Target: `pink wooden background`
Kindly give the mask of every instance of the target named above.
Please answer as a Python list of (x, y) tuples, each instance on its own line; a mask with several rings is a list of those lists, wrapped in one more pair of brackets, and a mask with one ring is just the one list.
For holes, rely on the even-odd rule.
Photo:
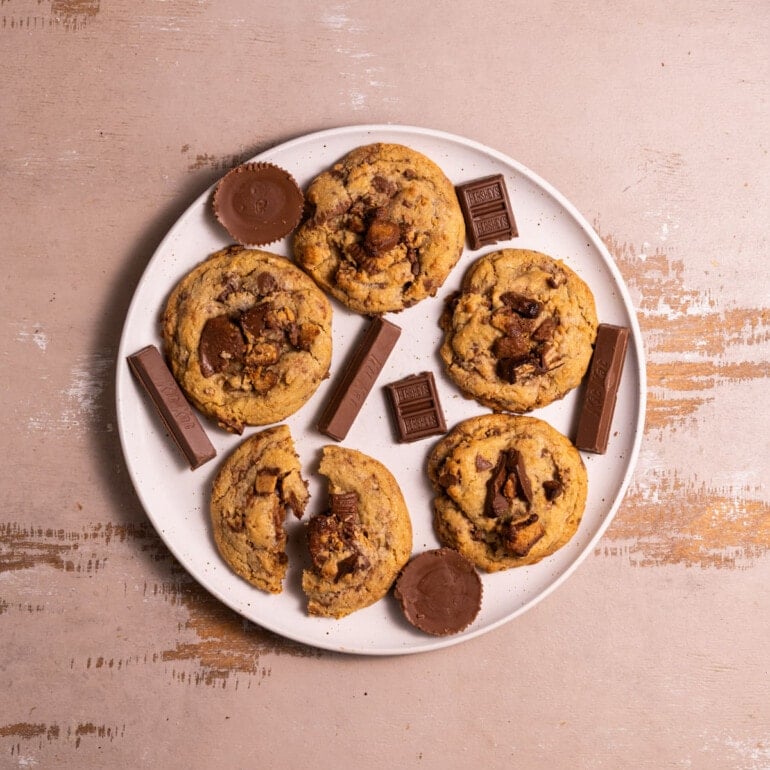
[[(3, 402), (0, 525), (0, 767), (295, 767), (744, 768), (770, 768), (770, 263), (767, 237), (770, 196), (770, 5), (766, 1), (614, 0), (435, 3), (335, 1), (0, 0), (0, 239)], [(425, 655), (367, 660), (321, 652), (266, 633), (217, 603), (179, 567), (149, 523), (127, 478), (116, 431), (113, 379), (120, 330), (134, 286), (163, 234), (194, 198), (226, 170), (260, 150), (310, 130), (381, 121), (426, 126), (474, 138), (519, 160), (558, 187), (595, 224), (631, 289), (644, 335), (648, 365), (648, 418), (640, 460), (629, 492), (605, 538), (565, 585), (522, 618), (469, 643)]]

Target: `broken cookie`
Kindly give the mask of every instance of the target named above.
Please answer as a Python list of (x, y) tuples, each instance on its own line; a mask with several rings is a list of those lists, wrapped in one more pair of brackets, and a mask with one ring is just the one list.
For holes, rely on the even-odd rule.
[(284, 424), (258, 432), (246, 439), (226, 458), (213, 483), (210, 510), (214, 539), (221, 555), (233, 571), (259, 589), (272, 593), (280, 593), (288, 562), (285, 550), (287, 539), (284, 524), (289, 509), (299, 519), (304, 513), (309, 497), (289, 428)]
[(302, 587), (308, 598), (308, 611), (311, 615), (339, 618), (370, 605), (383, 597), (410, 556), (412, 545), (412, 530), (410, 517), (399, 485), (388, 469), (375, 459), (355, 450), (330, 445), (324, 447), (319, 472), (328, 478), (328, 506), (308, 521), (307, 540), (312, 566), (303, 572)]

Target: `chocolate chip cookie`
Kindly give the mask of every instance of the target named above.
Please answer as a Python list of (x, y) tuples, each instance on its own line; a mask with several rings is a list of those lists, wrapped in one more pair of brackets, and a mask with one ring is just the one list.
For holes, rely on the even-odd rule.
[(319, 472), (328, 478), (328, 509), (309, 520), (307, 538), (312, 566), (303, 572), (302, 587), (308, 598), (308, 611), (311, 615), (340, 618), (374, 603), (384, 596), (410, 556), (412, 545), (412, 530), (410, 517), (399, 485), (389, 470), (378, 461), (356, 450), (330, 445), (323, 448)]
[(569, 440), (544, 421), (530, 416), (503, 414), (488, 414), (467, 419), (459, 424), (437, 444), (429, 457), (428, 474), (434, 489), (434, 527), (442, 543), (461, 552), (479, 568), (490, 572), (536, 563), (566, 544), (577, 530), (586, 503), (587, 474), (579, 453)]
[(593, 295), (585, 282), (564, 263), (540, 252), (515, 249), (505, 249), (482, 256), (472, 264), (465, 276), (460, 291), (450, 297), (441, 319), (441, 326), (445, 333), (440, 352), (447, 374), (466, 395), (495, 410), (523, 412), (544, 406), (562, 397), (581, 382), (590, 361), (598, 323)]
[(213, 482), (210, 510), (214, 538), (220, 554), (234, 572), (261, 590), (273, 593), (281, 592), (288, 561), (285, 551), (287, 538), (284, 528), (288, 508), (299, 518), (303, 515), (309, 497), (289, 428), (284, 424), (260, 431), (244, 440), (226, 459)]
[(294, 237), (294, 258), (326, 291), (354, 311), (370, 315), (402, 310), (436, 293), (459, 258), (464, 244), (465, 225), (454, 188), (439, 167), (427, 157), (407, 147), (396, 144), (377, 143), (354, 149), (339, 162), (313, 180), (306, 192), (306, 215)]
[(264, 425), (282, 420), (296, 411), (308, 400), (328, 373), (332, 348), (330, 302), (306, 274), (285, 258), (263, 251), (234, 246), (216, 253), (185, 276), (170, 295), (163, 319), (163, 333), (166, 351), (173, 374), (194, 405), (228, 431), (240, 433), (245, 425)]

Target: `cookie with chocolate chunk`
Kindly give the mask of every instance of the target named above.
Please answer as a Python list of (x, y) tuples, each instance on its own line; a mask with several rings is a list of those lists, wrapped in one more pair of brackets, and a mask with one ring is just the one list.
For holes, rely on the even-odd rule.
[(306, 215), (294, 237), (294, 255), (297, 262), (329, 293), (352, 310), (369, 315), (402, 310), (437, 292), (462, 252), (465, 235), (465, 225), (454, 187), (436, 164), (421, 153), (399, 144), (377, 143), (354, 149), (331, 168), (314, 179), (306, 191)]
[(287, 539), (284, 524), (289, 509), (301, 519), (309, 497), (289, 428), (284, 424), (256, 433), (243, 441), (224, 461), (213, 483), (210, 505), (210, 513), (214, 539), (222, 557), (234, 572), (261, 590), (272, 593), (280, 593), (288, 562), (285, 550)]
[(409, 558), (412, 546), (412, 530), (410, 517), (399, 485), (388, 469), (377, 460), (356, 450), (330, 445), (323, 447), (319, 472), (328, 479), (328, 508), (308, 521), (307, 539), (312, 565), (303, 572), (302, 587), (308, 599), (307, 609), (310, 615), (340, 618), (374, 603), (384, 596)]
[(444, 339), (439, 352), (447, 373), (465, 395), (495, 410), (524, 412), (544, 406), (562, 397), (581, 382), (590, 361), (598, 324), (593, 295), (586, 283), (563, 262), (540, 252), (516, 249), (505, 249), (482, 256), (472, 264), (465, 276), (460, 291), (450, 297), (441, 319)]
[(461, 552), (479, 568), (490, 572), (536, 563), (565, 545), (576, 532), (585, 507), (587, 492), (587, 474), (580, 454), (570, 441), (546, 422), (530, 416), (503, 414), (488, 414), (470, 418), (460, 423), (435, 446), (428, 460), (428, 474), (434, 489), (434, 527), (442, 543)]
[(264, 425), (282, 420), (297, 411), (312, 395), (328, 373), (332, 352), (331, 321), (332, 313), (329, 301), (309, 277), (286, 258), (259, 250), (233, 246), (214, 254), (183, 278), (170, 295), (163, 318), (163, 334), (167, 356), (174, 376), (194, 405), (228, 431), (241, 433), (245, 425)]

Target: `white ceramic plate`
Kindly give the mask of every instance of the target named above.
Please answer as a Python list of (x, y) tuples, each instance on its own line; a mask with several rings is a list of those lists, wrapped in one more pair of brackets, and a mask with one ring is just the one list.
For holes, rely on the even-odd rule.
[[(484, 592), (482, 609), (472, 626), (459, 635), (436, 639), (415, 630), (405, 622), (392, 595), (339, 621), (307, 616), (299, 580), (304, 563), (302, 523), (289, 521), (290, 569), (282, 595), (267, 595), (233, 574), (217, 553), (208, 521), (208, 489), (224, 457), (242, 440), (203, 420), (218, 453), (217, 458), (193, 472), (181, 458), (127, 366), (125, 357), (151, 342), (161, 347), (159, 318), (169, 292), (181, 277), (214, 251), (232, 242), (211, 214), (210, 199), (213, 187), (200, 196), (173, 226), (152, 257), (135, 292), (123, 330), (117, 365), (117, 410), (120, 435), (130, 475), (147, 514), (174, 556), (201, 585), (245, 618), (288, 638), (339, 652), (379, 655), (414, 653), (464, 642), (515, 618), (554, 590), (593, 548), (615, 514), (629, 482), (642, 436), (645, 406), (645, 378), (641, 336), (626, 286), (605, 247), (586, 221), (558, 191), (515, 161), (472, 140), (428, 129), (387, 125), (343, 127), (303, 136), (261, 153), (255, 159), (272, 162), (288, 170), (302, 187), (354, 147), (376, 141), (403, 143), (435, 160), (455, 185), (497, 172), (504, 175), (520, 235), (512, 241), (464, 253), (437, 296), (387, 318), (404, 329), (400, 339), (343, 445), (361, 450), (383, 462), (396, 475), (407, 501), (414, 528), (414, 554), (439, 545), (432, 528), (432, 495), (425, 473), (425, 459), (436, 437), (405, 445), (396, 442), (382, 385), (427, 369), (434, 373), (448, 425), (489, 410), (461, 397), (455, 386), (445, 378), (437, 353), (441, 337), (438, 320), (446, 295), (458, 288), (465, 269), (481, 254), (506, 246), (536, 249), (566, 261), (593, 289), (600, 321), (628, 326), (632, 333), (614, 419), (609, 451), (603, 455), (583, 454), (590, 480), (586, 511), (576, 536), (561, 550), (536, 565), (483, 576)], [(334, 303), (333, 333), (334, 347), (331, 375), (302, 409), (288, 420), (313, 497), (306, 518), (325, 503), (324, 480), (316, 475), (320, 446), (333, 442), (315, 430), (316, 421), (350, 349), (364, 329), (367, 320)], [(569, 436), (573, 433), (579, 394), (575, 390), (564, 399), (533, 413)], [(289, 238), (268, 249), (290, 256)]]

